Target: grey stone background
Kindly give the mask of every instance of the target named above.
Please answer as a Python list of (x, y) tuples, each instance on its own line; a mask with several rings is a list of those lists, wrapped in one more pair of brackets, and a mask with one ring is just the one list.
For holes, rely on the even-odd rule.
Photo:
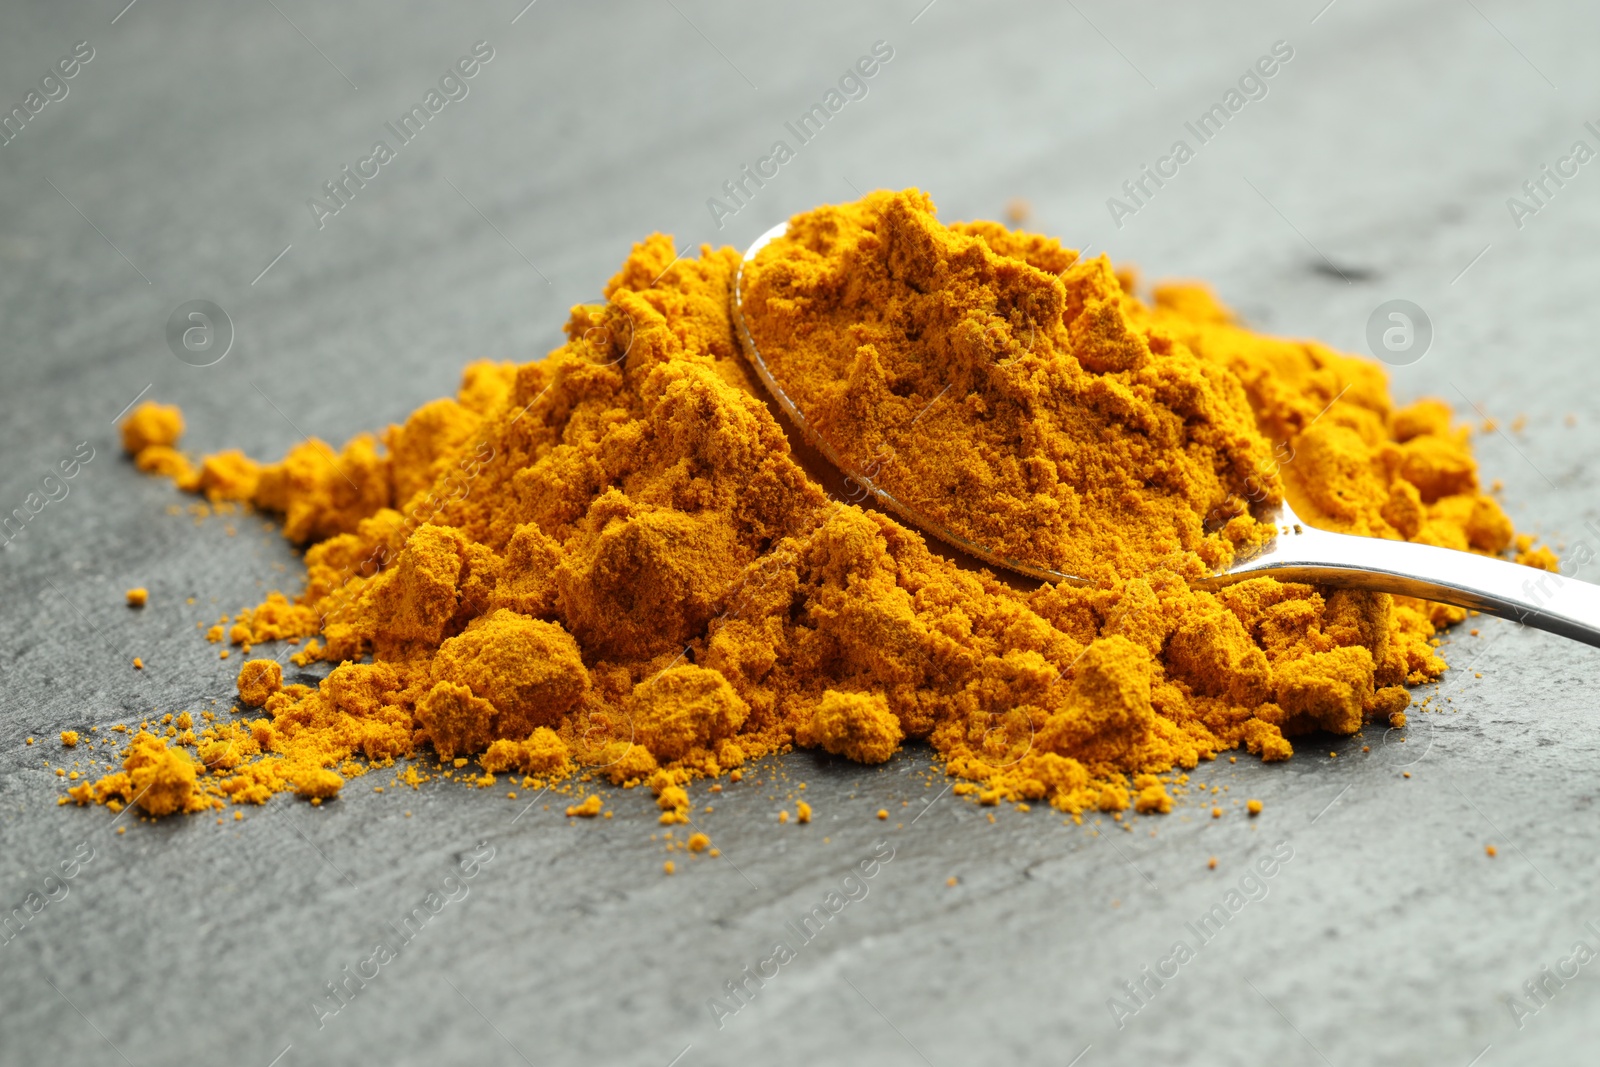
[[(1519, 228), (1505, 202), (1600, 120), (1592, 51), (1600, 14), (1592, 5), (1298, 0), (1275, 4), (933, 3), (751, 5), (695, 0), (317, 4), (301, 0), (10, 3), (0, 15), (0, 103), (9, 110), (80, 40), (95, 57), (0, 153), (0, 512), (16, 507), (83, 440), (95, 458), (0, 556), (0, 906), (9, 912), (84, 842), (95, 856), (0, 952), (0, 1060), (7, 1064), (680, 1063), (1328, 1063), (1550, 1063), (1593, 1058), (1600, 1000), (1590, 966), (1519, 1023), (1505, 999), (1594, 937), (1596, 869), (1594, 651), (1490, 619), (1450, 636), (1438, 714), (1416, 715), (1408, 732), (1306, 742), (1288, 765), (1206, 764), (1194, 781), (1228, 789), (1221, 821), (1198, 796), (1132, 830), (1067, 826), (1050, 810), (988, 812), (951, 797), (923, 753), (871, 770), (796, 757), (759, 768), (698, 819), (724, 852), (667, 876), (647, 793), (606, 794), (616, 818), (580, 824), (486, 791), (440, 783), (377, 795), (356, 784), (320, 810), (279, 798), (240, 822), (195, 818), (149, 823), (58, 805), (59, 730), (229, 702), (233, 672), (194, 626), (299, 582), (295, 556), (261, 521), (169, 517), (178, 495), (119, 456), (112, 419), (139, 394), (184, 406), (190, 448), (277, 457), (306, 433), (338, 441), (449, 392), (469, 358), (534, 359), (556, 345), (567, 306), (594, 297), (634, 241), (659, 228), (685, 244), (742, 244), (789, 213), (876, 187), (923, 186), (948, 218), (997, 217), (1012, 196), (1032, 202), (1035, 227), (1163, 276), (1203, 276), (1259, 326), (1362, 351), (1370, 311), (1396, 297), (1424, 307), (1436, 333), (1427, 357), (1393, 374), (1399, 399), (1434, 394), (1501, 420), (1476, 446), (1517, 524), (1570, 549), (1589, 540), (1600, 439), (1591, 318), (1600, 261), (1600, 164), (1587, 164)], [(469, 89), (319, 231), (305, 204), (480, 39), (495, 52)], [(895, 57), (747, 206), (718, 229), (704, 203), (880, 39)], [(1137, 214), (1114, 226), (1105, 202), (1280, 39), (1294, 59)], [(706, 1005), (883, 840), (895, 853), (853, 902), (719, 1030)], [(1294, 858), (1120, 1030), (1106, 1004), (1281, 841)], [(389, 966), (320, 1027), (311, 1002), (481, 841), (495, 857)], [(174, 359), (163, 336), (169, 313), (194, 298), (224, 307), (237, 334), (227, 358), (201, 370)], [(775, 820), (802, 780), (818, 815), (806, 828)], [(123, 607), (122, 590), (142, 583), (154, 596), (142, 613)], [(1267, 803), (1257, 821), (1235, 811), (1246, 795)]]

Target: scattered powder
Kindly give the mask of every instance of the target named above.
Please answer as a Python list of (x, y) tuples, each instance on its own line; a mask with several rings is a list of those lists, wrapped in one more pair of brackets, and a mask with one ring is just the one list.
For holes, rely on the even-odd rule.
[(120, 426), (121, 438), (124, 449), (137, 460), (140, 456), (150, 457), (149, 449), (171, 449), (178, 441), (184, 429), (184, 421), (178, 407), (145, 402), (130, 413)]
[(184, 748), (171, 748), (163, 739), (143, 731), (135, 735), (123, 761), (123, 770), (104, 777), (94, 783), (86, 782), (68, 789), (68, 796), (81, 805), (91, 801), (112, 805), (117, 810), (131, 802), (150, 814), (157, 816), (180, 812), (194, 813), (223, 806), (221, 800), (203, 795), (197, 787), (198, 772), (195, 762)]
[[(598, 304), (573, 309), (564, 346), (535, 363), (468, 365), (458, 394), (338, 449), (310, 439), (269, 465), (230, 451), (195, 461), (177, 451), (181, 414), (146, 402), (122, 426), (134, 462), (216, 502), (236, 501), (277, 516), (288, 539), (305, 547), (305, 587), (234, 616), (226, 636), (235, 647), (306, 638), (292, 662), (333, 666), (317, 684), (288, 683), (275, 662), (249, 660), (237, 679), (243, 711), (169, 740), (137, 733), (119, 773), (72, 789), (74, 800), (137, 804), (152, 814), (266, 800), (283, 791), (322, 803), (352, 777), (431, 747), (444, 763), (430, 774), (486, 786), (506, 772), (557, 782), (583, 772), (652, 788), (666, 826), (688, 821), (686, 783), (798, 745), (873, 764), (909, 741), (927, 743), (983, 803), (1046, 801), (1065, 812), (1170, 811), (1172, 773), (1235, 749), (1284, 760), (1295, 735), (1321, 730), (1350, 735), (1375, 716), (1402, 722), (1408, 690), (1445, 670), (1429, 639), (1466, 613), (1421, 601), (1258, 579), (1210, 593), (1188, 581), (1267, 533), (1248, 508), (1285, 499), (1311, 524), (1501, 555), (1513, 544), (1511, 522), (1479, 485), (1467, 435), (1438, 400), (1394, 408), (1381, 367), (1318, 345), (1253, 334), (1197, 284), (1158, 287), (1149, 303), (1135, 296), (1134, 278), (1044, 239), (985, 222), (944, 226), (915, 190), (800, 215), (753, 272), (746, 313), (778, 371), (801, 374), (800, 405), (896, 492), (936, 486), (919, 505), (976, 539), (1088, 578), (1089, 584), (1031, 587), (957, 563), (891, 517), (832, 497), (802, 463), (740, 354), (729, 302), (738, 253), (709, 247), (685, 260), (663, 234), (637, 244)], [(416, 785), (431, 775), (410, 766), (394, 782)], [(568, 814), (599, 812), (593, 795)]]
[(1531, 535), (1519, 534), (1514, 539), (1513, 547), (1515, 561), (1520, 564), (1556, 573), (1559, 569), (1559, 560), (1547, 546), (1534, 547), (1534, 539)]
[(598, 794), (593, 794), (580, 804), (572, 806), (568, 806), (565, 810), (565, 814), (570, 817), (580, 817), (591, 818), (599, 814), (603, 805), (602, 798)]

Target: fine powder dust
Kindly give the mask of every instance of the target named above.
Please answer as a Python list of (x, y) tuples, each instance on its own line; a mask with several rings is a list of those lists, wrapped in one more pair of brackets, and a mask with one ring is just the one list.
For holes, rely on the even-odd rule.
[(1170, 809), (1170, 773), (1234, 748), (1284, 760), (1297, 733), (1353, 734), (1371, 717), (1402, 725), (1410, 686), (1439, 677), (1435, 630), (1464, 617), (1462, 610), (1380, 594), (1256, 580), (1208, 593), (1189, 581), (1264, 534), (1248, 509), (1287, 498), (1307, 522), (1333, 529), (1500, 555), (1513, 544), (1511, 522), (1479, 485), (1466, 434), (1437, 400), (1394, 409), (1380, 367), (1313, 343), (1263, 337), (1240, 325), (1202, 286), (1173, 285), (1138, 300), (1131, 277), (1043, 238), (984, 223), (943, 225), (924, 194), (907, 190), (800, 215), (754, 273), (745, 312), (818, 420), (899, 489), (935, 486), (942, 522), (1090, 579), (1027, 591), (933, 551), (918, 531), (829, 494), (801, 465), (740, 352), (729, 304), (739, 253), (707, 247), (687, 261), (662, 234), (637, 244), (597, 305), (574, 308), (564, 344), (540, 362), (468, 365), (457, 397), (424, 404), (405, 423), (334, 449), (311, 439), (271, 465), (229, 451), (195, 462), (179, 451), (180, 413), (147, 402), (125, 420), (124, 443), (137, 464), (211, 500), (273, 512), (305, 554), (305, 591), (274, 596), (209, 635), (241, 646), (304, 639), (294, 662), (334, 665), (317, 686), (286, 684), (277, 662), (253, 659), (238, 674), (240, 716), (133, 741), (123, 771), (69, 791), (78, 802), (136, 803), (152, 814), (261, 802), (284, 790), (323, 803), (354, 774), (432, 749), (482, 785), (509, 771), (544, 782), (585, 774), (652, 787), (669, 822), (689, 803), (683, 784), (797, 746), (880, 764), (908, 741), (926, 742), (981, 800), (1047, 801), (1065, 812)]

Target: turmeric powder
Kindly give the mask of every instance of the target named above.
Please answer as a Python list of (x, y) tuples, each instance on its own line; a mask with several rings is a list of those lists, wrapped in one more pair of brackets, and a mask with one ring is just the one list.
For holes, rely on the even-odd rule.
[[(806, 419), (845, 461), (932, 523), (1005, 559), (1086, 578), (1143, 573), (1156, 560), (1185, 551), (1209, 569), (1226, 565), (1239, 542), (1264, 540), (1271, 532), (1245, 515), (1214, 532), (1203, 528), (1206, 514), (1245, 492), (1245, 478), (1272, 459), (1235, 374), (1192, 353), (1163, 327), (1145, 322), (1104, 255), (1086, 262), (1051, 239), (1011, 233), (994, 223), (941, 225), (926, 195), (877, 193), (854, 204), (819, 209), (793, 219), (786, 236), (768, 244), (750, 266), (745, 302), (747, 323), (765, 361)], [(1264, 496), (1277, 503), (1277, 480), (1269, 480)]]
[[(831, 497), (801, 463), (740, 352), (729, 299), (739, 253), (706, 247), (689, 260), (662, 234), (637, 244), (597, 303), (572, 309), (565, 344), (535, 363), (468, 365), (459, 392), (338, 450), (310, 439), (269, 465), (229, 452), (194, 462), (177, 451), (173, 420), (146, 403), (129, 416), (124, 440), (139, 467), (172, 475), (184, 489), (270, 511), (305, 552), (306, 586), (236, 616), (227, 638), (236, 646), (305, 638), (294, 663), (335, 665), (317, 685), (285, 684), (275, 662), (247, 661), (237, 682), (242, 703), (261, 714), (208, 725), (195, 740), (194, 783), (163, 762), (157, 807), (182, 811), (205, 799), (256, 804), (287, 790), (322, 802), (352, 776), (431, 747), (441, 760), (557, 781), (584, 769), (656, 792), (664, 825), (688, 821), (687, 783), (799, 745), (877, 763), (908, 741), (928, 743), (984, 803), (1045, 800), (1066, 813), (1171, 810), (1166, 773), (1234, 749), (1287, 759), (1296, 733), (1350, 733), (1377, 715), (1399, 722), (1413, 686), (1446, 670), (1429, 641), (1459, 610), (1377, 594), (1256, 579), (1210, 593), (1189, 580), (1266, 534), (1250, 509), (1286, 498), (1311, 524), (1501, 554), (1512, 544), (1511, 522), (1480, 486), (1466, 435), (1438, 400), (1394, 408), (1381, 367), (1320, 345), (1253, 334), (1197, 284), (1163, 286), (1141, 301), (1132, 274), (998, 223), (940, 224), (927, 197), (912, 189), (804, 214), (752, 269), (745, 314), (805, 415), (897, 493), (938, 486), (916, 502), (956, 533), (1092, 580), (1020, 590), (988, 571), (959, 565), (891, 516)], [(72, 797), (123, 802), (131, 785), (114, 775)], [(158, 739), (134, 741), (146, 767)]]
[(169, 747), (166, 741), (147, 732), (142, 731), (135, 735), (123, 762), (123, 770), (104, 777), (94, 783), (85, 782), (67, 790), (67, 795), (81, 804), (93, 801), (115, 805), (118, 810), (129, 803), (135, 803), (149, 814), (158, 816), (180, 811), (192, 813), (207, 810), (220, 805), (203, 796), (197, 788), (198, 773), (194, 761), (185, 749)]

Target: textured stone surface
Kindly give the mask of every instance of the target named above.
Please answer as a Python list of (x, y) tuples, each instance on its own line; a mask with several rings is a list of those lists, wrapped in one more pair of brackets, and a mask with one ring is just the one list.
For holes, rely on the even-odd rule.
[[(613, 6), (509, 3), (226, 4), (13, 4), (0, 37), (0, 102), (10, 108), (80, 39), (94, 59), (0, 153), (1, 511), (21, 505), (48, 469), (87, 439), (96, 457), (0, 556), (0, 908), (19, 906), (84, 841), (95, 856), (0, 952), (0, 1058), (6, 1062), (521, 1063), (728, 1063), (1072, 1062), (1109, 1063), (1445, 1063), (1563, 1062), (1593, 1045), (1598, 995), (1586, 969), (1519, 1030), (1503, 998), (1567, 956), (1600, 906), (1584, 888), (1596, 876), (1594, 651), (1489, 619), (1449, 640), (1448, 712), (1416, 716), (1407, 733), (1307, 742), (1289, 765), (1209, 764), (1194, 778), (1229, 789), (1221, 821), (1201, 801), (1098, 837), (1045, 811), (988, 813), (947, 795), (918, 754), (870, 770), (797, 756), (720, 795), (698, 820), (724, 855), (685, 862), (667, 879), (648, 794), (606, 794), (616, 818), (569, 825), (559, 811), (443, 783), (374, 795), (361, 780), (320, 810), (283, 798), (236, 821), (113, 819), (102, 809), (57, 808), (57, 731), (230, 700), (233, 671), (195, 627), (298, 581), (294, 555), (261, 521), (169, 517), (177, 495), (118, 456), (112, 418), (142, 390), (185, 407), (189, 447), (279, 456), (305, 432), (339, 441), (449, 391), (468, 358), (532, 358), (556, 344), (566, 307), (594, 296), (634, 240), (652, 230), (740, 246), (787, 213), (878, 186), (922, 185), (950, 218), (997, 216), (1013, 195), (1031, 200), (1037, 227), (1163, 275), (1204, 276), (1258, 325), (1362, 351), (1369, 313), (1396, 296), (1425, 307), (1436, 330), (1431, 352), (1394, 375), (1397, 394), (1479, 403), (1509, 431), (1478, 439), (1515, 521), (1558, 542), (1591, 541), (1599, 418), (1588, 311), (1600, 258), (1600, 179), (1588, 165), (1518, 230), (1504, 201), (1590, 131), (1596, 11), (1576, 5), (1300, 3), (1127, 8), (1107, 3), (808, 5), (761, 9), (697, 0)], [(319, 232), (305, 204), (481, 38), (494, 59)], [(1119, 230), (1104, 204), (1281, 38), (1294, 59)], [(718, 231), (704, 200), (758, 157), (879, 38), (895, 58)], [(1281, 840), (1295, 856), (1121, 1031), (1105, 1004)], [(868, 887), (719, 1030), (705, 1006), (882, 841), (896, 850)], [(310, 1003), (484, 839), (495, 857), (345, 1009), (319, 1023)], [(163, 334), (172, 309), (197, 298), (222, 305), (238, 334), (226, 359), (202, 370), (172, 357)], [(803, 779), (816, 821), (778, 825), (780, 802)], [(1250, 795), (1267, 807), (1249, 822), (1232, 805)], [(152, 592), (142, 612), (122, 604), (134, 584)]]

